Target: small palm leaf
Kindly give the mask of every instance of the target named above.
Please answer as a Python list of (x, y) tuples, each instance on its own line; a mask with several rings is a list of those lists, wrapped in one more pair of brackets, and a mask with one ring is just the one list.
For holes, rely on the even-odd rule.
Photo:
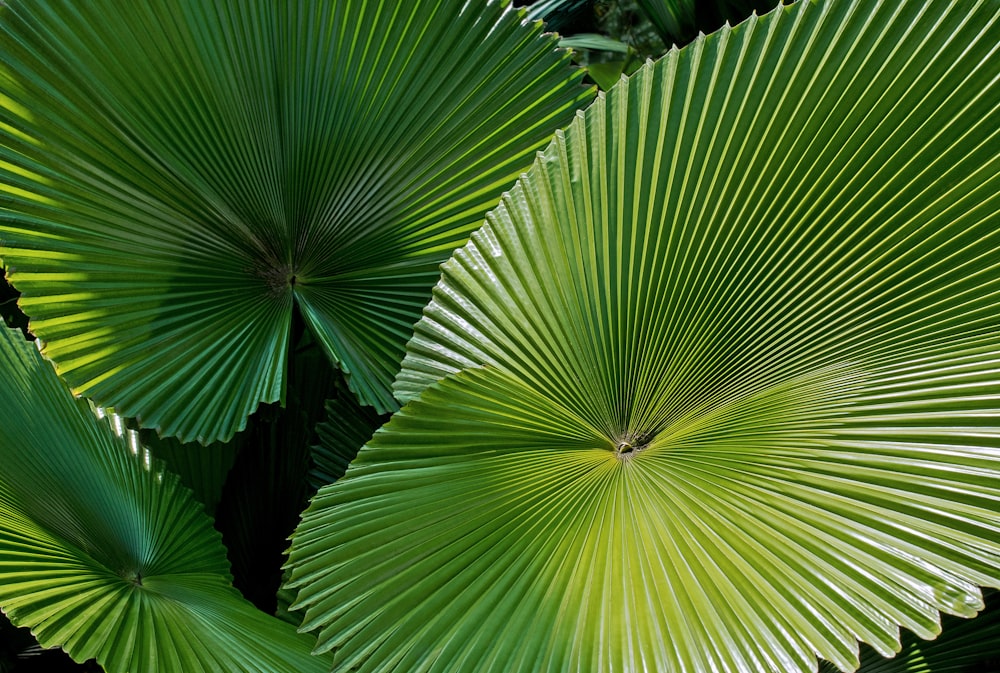
[(971, 617), (983, 606), (978, 586), (1000, 586), (1000, 144), (998, 3), (830, 2), (794, 5), (695, 41), (611, 90), (557, 138), (449, 263), (411, 343), (396, 391), (411, 402), (363, 449), (343, 479), (318, 493), (293, 539), (290, 563), (305, 623), (347, 668), (419, 671), (812, 671), (821, 656), (847, 672), (858, 665), (858, 638), (886, 655), (899, 648), (898, 624), (926, 638), (939, 632), (939, 611)]
[[(698, 0), (638, 0), (638, 4), (667, 45), (675, 43), (684, 44), (690, 41), (697, 34), (698, 16)], [(706, 0), (700, 0), (704, 4)]]
[(215, 442), (209, 445), (209, 450), (197, 443), (183, 443), (173, 438), (161, 438), (153, 430), (145, 430), (140, 433), (140, 442), (151, 451), (154, 457), (164, 462), (166, 467), (180, 478), (182, 483), (193, 492), (194, 497), (204, 505), (206, 513), (214, 517), (228, 475), (234, 464), (241, 447), (239, 441)]
[[(696, 37), (699, 32), (709, 32), (716, 29), (725, 23), (736, 24), (746, 19), (754, 12), (766, 12), (780, 4), (782, 0), (637, 0), (638, 5), (653, 25), (665, 44), (685, 45)], [(791, 0), (783, 0), (787, 5)]]
[(183, 441), (229, 439), (259, 403), (283, 399), (285, 361), (294, 304), (363, 402), (384, 411), (397, 407), (390, 389), (411, 330), (437, 276), (437, 267), (468, 234), (550, 134), (590, 95), (538, 23), (528, 24), (504, 2), (469, 3), (459, 0), (304, 2), (145, 2), (46, 0), (8, 3), (0, 27), (0, 254), (45, 351), (74, 390)]
[(316, 427), (319, 442), (313, 446), (311, 451), (313, 466), (310, 472), (310, 483), (316, 489), (334, 482), (342, 477), (362, 446), (371, 438), (376, 429), (385, 423), (389, 418), (374, 413), (370, 408), (360, 406), (350, 395), (341, 395), (326, 402), (326, 419)]
[(62, 646), (77, 662), (94, 658), (109, 672), (243, 671), (247, 673), (328, 670), (329, 662), (309, 655), (313, 642), (278, 620), (256, 610), (231, 586), (224, 547), (199, 503), (137, 443), (135, 433), (114, 434), (107, 419), (99, 420), (84, 401), (74, 399), (50, 366), (18, 331), (0, 328), (0, 406), (5, 414), (0, 433), (0, 608), (17, 624), (29, 627), (44, 647)]

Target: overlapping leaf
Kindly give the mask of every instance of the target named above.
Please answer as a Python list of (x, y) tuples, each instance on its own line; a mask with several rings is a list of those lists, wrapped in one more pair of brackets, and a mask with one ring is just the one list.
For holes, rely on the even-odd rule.
[(328, 670), (329, 662), (310, 655), (313, 639), (296, 634), (291, 627), (255, 609), (232, 587), (223, 546), (208, 517), (175, 476), (168, 473), (139, 446), (132, 433), (114, 434), (107, 419), (99, 421), (85, 401), (75, 400), (31, 342), (25, 342), (18, 330), (0, 329), (0, 406), (5, 412), (0, 433), (0, 606), (16, 625), (29, 627), (44, 647), (62, 646), (77, 661), (95, 658), (109, 673), (172, 671), (240, 671), (249, 673)]
[[(740, 23), (755, 12), (766, 12), (781, 4), (783, 0), (637, 0), (637, 3), (666, 44), (684, 45), (691, 41), (701, 32), (711, 32), (726, 23), (735, 24)], [(794, 0), (784, 0), (784, 4), (788, 4)]]
[(457, 0), (422, 0), (414, 2), (153, 2), (8, 1), (0, 28), (0, 254), (45, 351), (73, 389), (169, 435), (206, 442), (231, 437), (258, 403), (282, 399), (289, 325), (294, 303), (362, 400), (384, 411), (396, 407), (389, 388), (412, 328), (437, 276), (437, 266), (468, 234), (534, 152), (589, 94), (537, 22), (529, 25), (504, 2), (468, 3)]
[(697, 0), (639, 0), (638, 4), (653, 24), (660, 35), (668, 44), (678, 42), (682, 44), (690, 40), (697, 32)]
[(352, 397), (341, 395), (326, 402), (326, 416), (324, 422), (316, 426), (319, 441), (311, 449), (313, 466), (310, 472), (310, 484), (316, 489), (334, 482), (342, 477), (362, 446), (369, 440), (374, 432), (388, 419), (374, 413), (370, 408), (361, 407)]
[(982, 607), (979, 587), (1000, 585), (1000, 104), (1000, 7), (993, 0), (967, 3), (857, 2), (799, 3), (696, 41), (612, 89), (558, 137), (465, 246), (450, 259), (411, 343), (395, 391), (410, 403), (363, 449), (343, 479), (319, 492), (293, 539), (291, 567), (305, 621), (343, 666), (375, 671), (704, 671), (815, 670), (817, 655), (848, 671), (858, 666), (858, 639), (887, 655), (899, 647), (898, 625), (929, 638), (939, 631), (939, 611), (971, 617)]

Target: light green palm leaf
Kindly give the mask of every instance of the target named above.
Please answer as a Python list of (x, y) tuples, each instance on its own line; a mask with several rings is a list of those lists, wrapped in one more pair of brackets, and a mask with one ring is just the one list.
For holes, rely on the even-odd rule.
[(0, 329), (0, 407), (5, 411), (0, 437), (0, 606), (16, 625), (29, 627), (44, 647), (62, 646), (77, 662), (95, 658), (110, 673), (174, 671), (240, 671), (248, 673), (328, 670), (328, 662), (310, 655), (313, 639), (296, 634), (291, 627), (253, 608), (231, 585), (225, 549), (200, 505), (185, 488), (138, 444), (134, 433), (115, 434), (112, 427), (122, 428), (119, 417), (98, 419), (84, 400), (75, 400), (31, 342), (24, 341), (19, 331)]
[(0, 254), (45, 351), (73, 389), (169, 435), (206, 442), (231, 437), (258, 403), (282, 400), (289, 325), (294, 303), (362, 401), (384, 411), (397, 407), (389, 389), (411, 330), (437, 276), (437, 266), (469, 233), (539, 147), (589, 94), (555, 48), (556, 39), (501, 1), (337, 2), (122, 3), (114, 0), (10, 2), (0, 26)]
[[(942, 633), (936, 640), (926, 641), (908, 633), (903, 634), (901, 651), (892, 658), (884, 658), (868, 648), (862, 652), (860, 673), (996, 673), (1000, 668), (1000, 595), (992, 591), (986, 598), (986, 608), (982, 614), (973, 620), (947, 616), (942, 619)], [(825, 663), (821, 668), (821, 673), (834, 673), (836, 669)]]
[(343, 479), (319, 492), (294, 537), (289, 566), (305, 620), (346, 669), (413, 671), (809, 671), (821, 656), (847, 672), (857, 666), (858, 639), (887, 655), (899, 647), (898, 625), (933, 638), (941, 612), (970, 616), (983, 607), (978, 586), (1000, 585), (1000, 375), (1000, 152), (1000, 59), (996, 58), (1000, 10), (996, 3), (857, 2), (800, 3), (696, 41), (616, 86), (562, 132), (466, 245), (450, 259), (409, 348), (395, 391), (409, 403), (361, 452)]

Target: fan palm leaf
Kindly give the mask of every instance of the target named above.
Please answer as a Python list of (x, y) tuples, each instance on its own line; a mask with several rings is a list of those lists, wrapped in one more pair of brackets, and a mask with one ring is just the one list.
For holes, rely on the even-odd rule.
[(548, 35), (502, 1), (423, 0), (410, 2), (200, 2), (6, 2), (0, 25), (0, 254), (47, 355), (76, 392), (183, 441), (229, 439), (259, 403), (283, 400), (290, 320), (295, 306), (362, 401), (383, 411), (397, 408), (389, 388), (414, 324), (437, 276), (437, 265), (481, 223), (482, 215), (548, 137), (589, 94)]
[(1000, 585), (1000, 219), (1000, 44), (1000, 7), (994, 1), (964, 2), (799, 2), (700, 39), (620, 83), (558, 135), (467, 244), (449, 260), (410, 345), (395, 390), (408, 404), (365, 446), (342, 480), (319, 491), (293, 538), (290, 563), (298, 608), (343, 669), (419, 671), (812, 671), (820, 656), (847, 672), (858, 666), (858, 639), (889, 655), (899, 648), (899, 625), (927, 639), (938, 634), (940, 612), (972, 617), (983, 605), (979, 587)]
[(224, 548), (203, 508), (185, 488), (138, 444), (135, 433), (123, 432), (119, 416), (98, 419), (86, 402), (74, 398), (52, 368), (18, 330), (0, 329), (0, 407), (5, 411), (0, 436), (0, 607), (16, 625), (29, 627), (44, 647), (63, 647), (77, 662), (93, 658), (110, 673), (177, 671), (239, 671), (248, 673), (328, 670), (329, 662), (311, 655), (312, 639), (295, 633), (293, 627), (254, 609), (232, 586)]

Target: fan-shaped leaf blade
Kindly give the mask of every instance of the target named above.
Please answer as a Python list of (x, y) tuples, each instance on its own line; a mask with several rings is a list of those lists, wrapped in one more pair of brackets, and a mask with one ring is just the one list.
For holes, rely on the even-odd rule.
[(9, 2), (0, 25), (0, 185), (0, 254), (45, 351), (74, 390), (183, 441), (229, 439), (260, 402), (282, 401), (290, 320), (295, 304), (363, 401), (383, 411), (397, 408), (390, 386), (414, 323), (437, 275), (436, 266), (480, 224), (482, 215), (538, 148), (589, 94), (555, 48), (556, 41), (502, 2), (305, 2), (145, 3), (139, 7), (110, 0), (87, 2)]
[(60, 646), (78, 661), (94, 658), (109, 672), (148, 671), (243, 671), (247, 673), (327, 670), (328, 662), (310, 655), (311, 639), (297, 634), (289, 626), (252, 608), (231, 585), (224, 548), (208, 517), (175, 476), (168, 473), (139, 446), (133, 434), (116, 435), (106, 421), (99, 420), (84, 401), (74, 399), (32, 343), (24, 341), (19, 330), (0, 329), (0, 405), (5, 411), (0, 437), (0, 606), (16, 625), (29, 627), (44, 647)]
[(410, 402), (361, 452), (343, 480), (320, 491), (294, 538), (290, 564), (306, 622), (345, 665), (406, 670), (815, 670), (817, 655), (847, 671), (857, 667), (857, 639), (886, 654), (898, 649), (898, 626), (932, 638), (942, 611), (971, 617), (982, 606), (979, 588), (1000, 583), (999, 491), (1000, 203), (998, 9), (995, 3), (856, 2), (800, 3), (709, 36), (652, 64), (602, 97), (553, 142), (468, 243), (449, 262), (411, 342), (395, 390)]

